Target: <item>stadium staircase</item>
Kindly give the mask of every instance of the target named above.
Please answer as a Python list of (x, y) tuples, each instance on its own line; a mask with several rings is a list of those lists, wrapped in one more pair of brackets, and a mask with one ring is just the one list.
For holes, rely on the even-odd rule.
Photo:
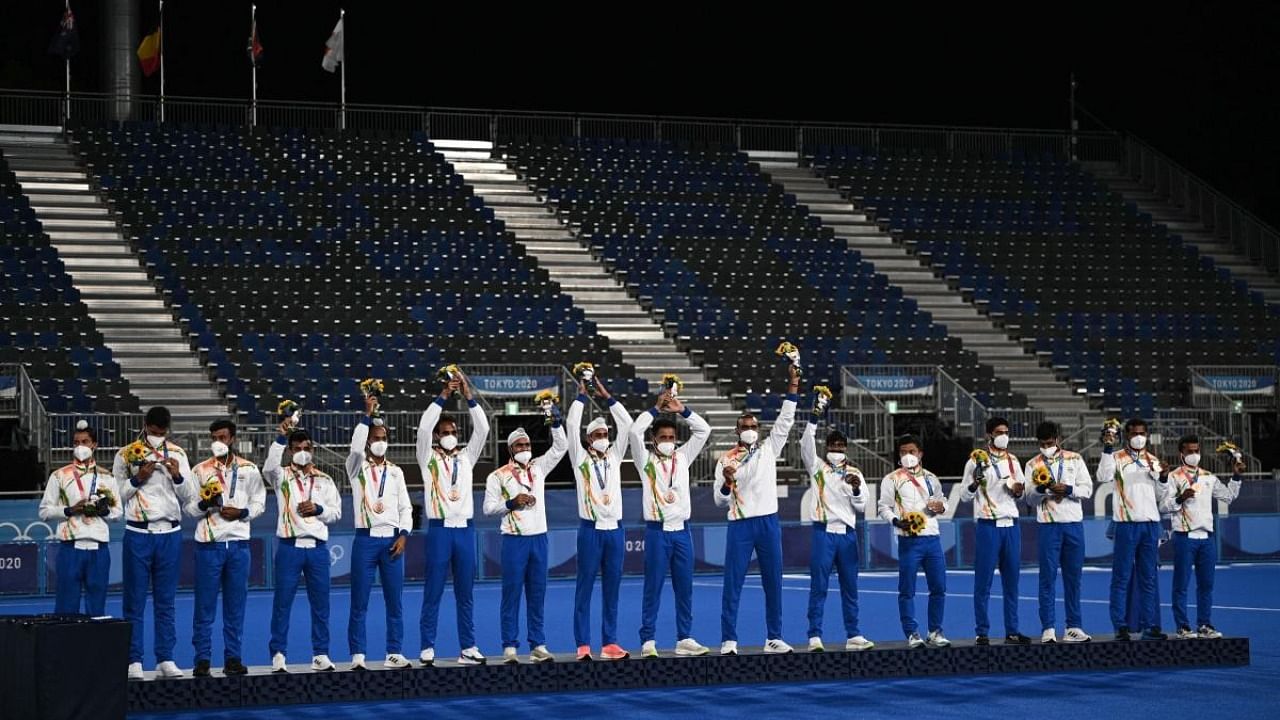
[(1151, 216), (1153, 222), (1165, 226), (1171, 234), (1180, 235), (1188, 245), (1194, 246), (1201, 255), (1211, 258), (1217, 268), (1225, 268), (1236, 278), (1245, 281), (1251, 290), (1262, 294), (1267, 304), (1273, 308), (1280, 308), (1280, 280), (1257, 263), (1241, 254), (1229, 241), (1215, 236), (1198, 221), (1189, 217), (1183, 210), (1127, 175), (1119, 162), (1082, 162), (1082, 167), (1112, 190), (1118, 193), (1127, 201), (1134, 204), (1138, 210)]
[(1033, 407), (1045, 411), (1048, 417), (1061, 419), (1067, 433), (1076, 430), (1077, 418), (1091, 411), (1086, 400), (1073, 392), (1069, 384), (1058, 379), (1051, 368), (1042, 366), (1035, 355), (1026, 352), (1020, 339), (1010, 338), (991, 316), (983, 312), (930, 267), (866, 213), (857, 209), (812, 169), (800, 166), (796, 152), (748, 151), (748, 156), (776, 183), (817, 216), (878, 272), (883, 274), (907, 296), (913, 299), (967, 349), (994, 368), (998, 377), (1008, 380), (1013, 390), (1025, 394)]
[(97, 193), (59, 127), (7, 126), (0, 128), (0, 146), (25, 195), (79, 291), (104, 339), (142, 406), (167, 405), (173, 412), (177, 430), (206, 425), (211, 419), (227, 417), (227, 405), (216, 385), (209, 380), (183, 329), (178, 324), (125, 236), (114, 212)]
[[(513, 234), (523, 247), (584, 313), (636, 371), (636, 376), (648, 381), (656, 394), (662, 375), (675, 372), (685, 384), (681, 396), (716, 428), (732, 427), (739, 413), (726, 398), (718, 394), (715, 384), (679, 349), (663, 328), (580, 242), (550, 208), (502, 159), (495, 159), (491, 142), (435, 140), (435, 145), (457, 172)], [(609, 368), (601, 368), (601, 378), (609, 379)]]

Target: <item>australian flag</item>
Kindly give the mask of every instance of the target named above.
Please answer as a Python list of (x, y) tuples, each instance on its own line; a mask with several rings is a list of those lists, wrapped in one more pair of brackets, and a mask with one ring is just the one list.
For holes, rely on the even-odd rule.
[(68, 7), (64, 12), (59, 31), (51, 41), (48, 52), (66, 59), (73, 57), (79, 51), (79, 39), (73, 12)]

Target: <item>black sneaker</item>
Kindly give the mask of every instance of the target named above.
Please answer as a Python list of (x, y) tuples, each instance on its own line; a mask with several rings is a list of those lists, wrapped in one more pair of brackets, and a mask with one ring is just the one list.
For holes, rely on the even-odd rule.
[(1168, 639), (1168, 635), (1162, 631), (1159, 627), (1152, 627), (1143, 632), (1142, 637), (1145, 640), (1164, 640)]
[(1127, 627), (1119, 627), (1115, 635), (1115, 640), (1122, 642), (1129, 642), (1131, 639), (1130, 633)]
[(225, 661), (224, 668), (224, 676), (242, 676), (248, 674), (248, 669), (239, 658), (229, 658)]
[(196, 662), (193, 672), (193, 677), (211, 677), (211, 666), (209, 660), (200, 660)]
[(1029, 645), (1031, 642), (1031, 638), (1020, 633), (1015, 632), (1007, 635), (1004, 641), (1006, 645)]
[(989, 637), (986, 635), (978, 635), (975, 639), (975, 644), (981, 646), (988, 646), (990, 643)]

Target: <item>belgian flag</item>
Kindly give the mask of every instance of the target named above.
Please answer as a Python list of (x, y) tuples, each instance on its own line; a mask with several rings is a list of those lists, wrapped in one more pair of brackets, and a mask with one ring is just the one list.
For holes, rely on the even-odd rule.
[(153, 33), (144, 37), (137, 50), (137, 54), (144, 76), (149, 77), (157, 71), (160, 65), (160, 57), (162, 37), (161, 27), (157, 27)]

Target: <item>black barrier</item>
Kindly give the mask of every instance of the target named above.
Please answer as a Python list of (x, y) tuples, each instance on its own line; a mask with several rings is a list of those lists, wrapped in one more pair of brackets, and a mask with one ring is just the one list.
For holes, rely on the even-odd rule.
[(35, 616), (0, 616), (0, 717), (28, 720), (122, 720), (126, 717), (127, 683), (122, 668), (127, 667), (131, 625), (127, 622), (113, 619), (95, 620), (84, 615), (39, 615)]
[(945, 649), (907, 649), (903, 643), (886, 643), (872, 651), (766, 655), (750, 651), (738, 656), (670, 657), (609, 662), (562, 662), (539, 664), (416, 667), (400, 670), (270, 673), (259, 667), (246, 677), (221, 677), (129, 682), (129, 712), (171, 711), (207, 707), (238, 707), (494, 695), (795, 682), (1118, 669), (1179, 668), (1249, 665), (1249, 639), (1227, 638), (1215, 640), (1119, 642), (1098, 639), (1092, 643), (978, 647), (964, 642)]

